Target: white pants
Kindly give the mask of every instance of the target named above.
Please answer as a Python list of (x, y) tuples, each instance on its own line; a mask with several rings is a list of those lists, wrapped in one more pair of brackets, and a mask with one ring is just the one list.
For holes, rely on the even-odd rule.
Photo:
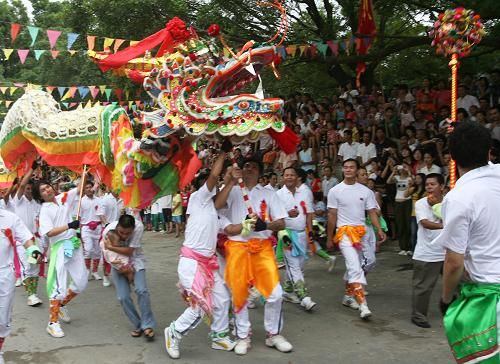
[(81, 293), (86, 288), (88, 281), (88, 276), (84, 261), (83, 255), (81, 247), (73, 251), (73, 256), (70, 258), (65, 256), (63, 247), (61, 247), (57, 253), (56, 262), (56, 280), (54, 289), (50, 296), (50, 299), (62, 300), (66, 297), (68, 284), (67, 279), (69, 273), (71, 280), (70, 289), (76, 293)]
[(16, 279), (14, 270), (12, 266), (7, 266), (0, 269), (0, 337), (5, 338), (10, 334), (11, 328), (11, 324), (12, 312), (15, 289), (15, 283)]
[(363, 256), (362, 265), (362, 269), (366, 272), (370, 272), (375, 268), (376, 264), (376, 241), (377, 241), (374, 229), (372, 226), (367, 226), (365, 235), (363, 236), (362, 245), (362, 252)]
[[(293, 283), (300, 281), (304, 282), (304, 276), (303, 271), (306, 258), (305, 256), (292, 256), (292, 251), (284, 248), (284, 253), (287, 279)], [(305, 232), (297, 232), (299, 243), (303, 248), (303, 250), (307, 252), (308, 246), (307, 236)]]
[[(22, 244), (16, 244), (16, 248), (20, 263), (21, 267), (21, 276), (22, 280), (32, 277), (39, 277), (40, 267), (38, 264), (29, 264), (27, 260), (26, 254), (26, 250)], [(38, 240), (35, 240), (35, 242), (40, 248), (40, 244)]]
[[(279, 334), (283, 328), (282, 299), (283, 291), (279, 282), (273, 290), (271, 294), (267, 299), (264, 308), (264, 327), (267, 333), (274, 335)], [(251, 332), (251, 325), (249, 319), (248, 307), (246, 305), (237, 313), (235, 313), (236, 333), (237, 337), (242, 339), (248, 337)]]
[(341, 242), (340, 241), (339, 247), (345, 259), (346, 271), (344, 275), (344, 280), (350, 283), (360, 283), (365, 285), (367, 284), (364, 272), (362, 268), (362, 264), (363, 256), (362, 251), (354, 248), (350, 240), (347, 235), (344, 235)]
[(95, 230), (91, 230), (88, 226), (83, 226), (81, 230), (81, 234), (84, 252), (84, 259), (101, 259), (101, 250), (99, 242), (101, 235), (101, 228), (99, 225)]
[[(227, 331), (229, 326), (229, 311), (231, 300), (228, 288), (225, 285), (222, 277), (218, 271), (214, 271), (214, 284), (212, 294), (213, 305), (211, 331), (218, 333)], [(190, 306), (176, 319), (174, 324), (176, 330), (183, 335), (187, 335), (187, 333), (198, 325), (205, 314), (205, 313), (197, 304), (194, 308)], [(181, 257), (179, 261), (178, 269), (179, 281), (180, 285), (186, 289), (190, 289), (193, 283), (198, 265), (197, 261), (189, 258)]]

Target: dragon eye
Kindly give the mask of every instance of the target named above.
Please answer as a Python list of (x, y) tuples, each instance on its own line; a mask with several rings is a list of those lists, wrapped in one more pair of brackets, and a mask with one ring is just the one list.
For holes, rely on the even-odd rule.
[(245, 110), (246, 109), (249, 107), (249, 103), (244, 101), (242, 103), (241, 101), (238, 105), (239, 109)]

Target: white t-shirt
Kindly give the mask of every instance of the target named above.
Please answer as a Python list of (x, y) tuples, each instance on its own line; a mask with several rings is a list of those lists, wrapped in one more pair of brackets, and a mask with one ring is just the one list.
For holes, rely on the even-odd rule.
[(415, 203), (415, 212), (418, 225), (417, 238), (417, 242), (413, 256), (413, 259), (426, 262), (439, 262), (444, 261), (445, 255), (445, 249), (439, 244), (432, 243), (437, 236), (441, 233), (442, 229), (432, 230), (424, 228), (420, 222), (424, 219), (434, 223), (438, 223), (442, 221), (434, 215), (431, 207), (427, 201), (427, 197), (420, 199)]
[(83, 196), (81, 200), (80, 215), (80, 221), (82, 225), (88, 224), (89, 222), (94, 221), (100, 222), (100, 219), (98, 215), (98, 212), (101, 201), (101, 198), (94, 196), (91, 199), (87, 196)]
[(484, 166), (470, 171), (459, 178), (454, 188), (446, 196), (443, 202), (442, 211), (444, 228), (433, 244), (441, 244), (446, 248), (463, 255), (465, 260), (465, 268), (473, 282), (484, 283), (500, 283), (500, 227), (498, 213), (500, 202), (500, 164)]
[(402, 178), (400, 176), (396, 175), (394, 178), (396, 182), (395, 184), (396, 186), (396, 190), (395, 201), (399, 202), (411, 199), (411, 196), (405, 197), (405, 193), (408, 189), (410, 180), (412, 179), (410, 177)]
[(191, 195), (186, 213), (189, 216), (185, 232), (185, 239), (183, 245), (194, 250), (199, 253), (207, 257), (214, 256), (217, 242), (217, 236), (219, 229), (224, 229), (230, 222), (226, 219), (219, 219), (217, 211), (214, 205), (213, 198), (216, 194), (216, 188), (209, 192), (206, 182), (200, 189)]
[(114, 197), (111, 193), (107, 193), (106, 195), (102, 197), (99, 206), (97, 213), (98, 216), (105, 216), (108, 223), (116, 221), (119, 219), (122, 206), (122, 201)]
[(9, 266), (13, 266), (14, 262), (14, 253), (12, 245), (5, 233), (6, 229), (11, 229), (13, 240), (22, 244), (23, 244), (27, 241), (32, 239), (33, 235), (23, 223), (19, 217), (12, 213), (3, 209), (0, 209), (0, 268), (4, 268)]
[(325, 175), (322, 181), (322, 186), (323, 196), (326, 198), (328, 195), (328, 193), (332, 187), (333, 188), (335, 185), (339, 184), (339, 182), (336, 177), (331, 176), (328, 180)]
[(306, 171), (311, 169), (315, 171), (316, 167), (313, 163), (313, 155), (312, 157), (313, 149), (311, 148), (306, 149), (308, 150), (302, 150), (299, 152), (299, 156), (301, 163), (302, 163), (301, 168)]
[(293, 193), (289, 190), (287, 186), (284, 186), (276, 193), (283, 205), (286, 211), (296, 208), (300, 214), (297, 217), (293, 218), (286, 216), (285, 221), (286, 227), (295, 230), (303, 231), (306, 227), (306, 223), (307, 213), (314, 213), (313, 207), (311, 203), (310, 198), (305, 189), (296, 189), (295, 193)]
[[(39, 232), (41, 236), (45, 235), (51, 230), (56, 227), (59, 227), (65, 225), (74, 220), (77, 217), (73, 215), (76, 210), (78, 195), (77, 187), (70, 190), (70, 191), (62, 193), (56, 196), (56, 202), (44, 202), (41, 207), (39, 219)], [(53, 244), (61, 240), (70, 239), (77, 234), (74, 229), (69, 229), (55, 236), (49, 237), (50, 244)]]
[(16, 195), (12, 199), (13, 204), (15, 213), (21, 220), (28, 229), (28, 230), (34, 234), (37, 232), (37, 226), (36, 222), (38, 218), (41, 206), (38, 202), (33, 199), (31, 201), (27, 199), (24, 195), (20, 198)]
[(163, 209), (172, 208), (172, 195), (167, 195), (162, 197), (157, 200), (158, 203), (160, 208), (163, 210)]
[(343, 157), (343, 161), (347, 160), (348, 159), (357, 159), (359, 146), (359, 143), (355, 142), (353, 142), (350, 144), (346, 142), (345, 142), (341, 144), (341, 145), (338, 152), (338, 155)]
[[(262, 218), (261, 207), (265, 207), (265, 221), (268, 222), (286, 218), (288, 215), (276, 193), (267, 188), (257, 185), (253, 189), (249, 191), (249, 196), (251, 205), (255, 214)], [(241, 189), (237, 186), (233, 186), (227, 200), (227, 217), (232, 224), (239, 224), (245, 219), (248, 214), (248, 211), (245, 205)], [(245, 242), (251, 239), (268, 239), (272, 234), (272, 230), (264, 230), (266, 231), (254, 232), (244, 238), (240, 235), (231, 237), (232, 240)]]
[(434, 164), (432, 164), (432, 165), (429, 169), (427, 166), (421, 167), (423, 168), (418, 169), (418, 173), (422, 173), (426, 175), (433, 173), (441, 174), (442, 172), (442, 168)]
[(371, 159), (376, 158), (377, 154), (375, 145), (373, 143), (369, 143), (367, 146), (365, 143), (361, 143), (358, 147), (358, 152), (357, 156), (361, 158), (361, 162), (364, 163)]
[(457, 98), (457, 109), (461, 108), (465, 109), (469, 114), (470, 110), (470, 107), (473, 105), (477, 106), (479, 109), (480, 105), (478, 100), (475, 96), (469, 95), (465, 95), (465, 96)]
[(359, 183), (347, 184), (343, 181), (331, 189), (328, 194), (327, 207), (337, 209), (337, 227), (348, 225), (349, 226), (354, 226), (365, 225), (365, 211), (373, 209), (377, 209), (378, 205), (375, 199), (375, 194), (365, 186)]
[[(142, 246), (142, 240), (144, 229), (144, 227), (142, 223), (139, 219), (135, 218), (135, 226), (134, 231), (130, 237), (130, 238), (125, 241), (121, 242), (121, 246), (126, 247), (134, 248), (133, 254), (131, 257), (131, 261), (134, 267), (135, 271), (145, 269), (145, 258)], [(105, 237), (109, 230), (116, 229), (119, 221), (114, 221), (108, 225), (104, 230), (102, 236)]]

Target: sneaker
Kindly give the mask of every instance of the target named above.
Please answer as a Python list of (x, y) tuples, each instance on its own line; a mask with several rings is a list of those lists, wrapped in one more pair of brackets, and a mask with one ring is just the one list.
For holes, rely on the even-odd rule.
[(103, 281), (102, 283), (104, 287), (109, 287), (111, 285), (111, 281), (109, 280), (108, 276), (104, 275), (103, 277)]
[(399, 251), (398, 255), (404, 256), (407, 255), (407, 251), (402, 250), (400, 251)]
[(212, 349), (227, 351), (232, 351), (236, 345), (236, 341), (232, 340), (230, 336), (226, 333), (223, 335), (219, 336), (218, 337), (216, 333), (212, 339)]
[(58, 316), (63, 322), (67, 323), (71, 322), (71, 319), (67, 308), (65, 307), (67, 306), (60, 306), (59, 310), (59, 314)]
[(307, 311), (311, 311), (316, 305), (316, 303), (309, 297), (305, 297), (301, 300), (300, 305)]
[(431, 326), (427, 321), (419, 320), (412, 318), (411, 321), (414, 324), (419, 327), (424, 328), (431, 328)]
[(351, 296), (344, 295), (342, 302), (343, 305), (350, 308), (357, 310), (359, 309), (359, 305), (353, 297)]
[(328, 272), (332, 272), (335, 267), (337, 258), (334, 256), (330, 256), (330, 258), (327, 262), (328, 268)]
[(283, 299), (288, 302), (296, 304), (299, 304), (301, 301), (298, 297), (294, 292), (290, 293), (288, 292), (284, 292), (283, 295)]
[(265, 341), (266, 346), (275, 348), (279, 351), (284, 353), (289, 352), (293, 350), (293, 346), (281, 335), (272, 335), (274, 336), (267, 337)]
[(90, 281), (94, 279), (94, 278), (91, 271), (87, 269), (88, 282), (89, 281)]
[(47, 326), (46, 330), (48, 333), (50, 335), (55, 338), (61, 338), (65, 336), (65, 335), (63, 331), (60, 326), (59, 322), (55, 322), (53, 323), (49, 323)]
[(43, 302), (37, 295), (33, 294), (34, 295), (30, 295), (27, 300), (27, 305), (33, 307), (35, 307), (41, 305)]
[(22, 286), (23, 283), (21, 278), (17, 278), (15, 284), (16, 287), (18, 287)]
[(246, 355), (251, 346), (251, 341), (250, 337), (249, 337), (242, 339), (238, 339), (238, 340), (234, 348), (235, 353), (238, 355)]
[(102, 278), (97, 272), (93, 272), (92, 275), (92, 277), (96, 280), (102, 280)]
[(4, 353), (2, 352), (0, 352), (0, 364), (5, 364), (5, 362), (3, 356)]
[(365, 320), (369, 318), (372, 314), (372, 313), (369, 309), (366, 303), (361, 303), (363, 304), (359, 305), (360, 314), (360, 318)]
[(408, 251), (406, 252), (407, 256), (411, 256), (409, 257), (413, 256), (413, 252), (412, 251)]
[(165, 347), (168, 354), (172, 359), (178, 359), (180, 356), (179, 346), (181, 337), (172, 327), (172, 325), (164, 329), (165, 343)]

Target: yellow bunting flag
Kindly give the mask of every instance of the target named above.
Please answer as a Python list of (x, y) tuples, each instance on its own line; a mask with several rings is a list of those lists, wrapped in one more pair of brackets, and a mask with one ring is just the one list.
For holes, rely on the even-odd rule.
[(14, 102), (10, 100), (6, 100), (5, 103), (6, 107), (9, 108), (10, 106), (10, 105)]
[(109, 38), (105, 37), (104, 39), (104, 43), (103, 46), (105, 51), (106, 49), (111, 47), (111, 46), (115, 40), (114, 38)]
[(101, 85), (100, 84), (99, 89), (101, 93), (102, 94), (104, 95), (105, 94), (106, 86), (107, 85)]
[(10, 95), (13, 95), (16, 91), (18, 88), (15, 86), (9, 88), (10, 90)]
[(131, 40), (130, 42), (130, 46), (132, 46), (136, 45), (139, 41), (137, 41)]
[(8, 60), (13, 52), (15, 50), (11, 49), (3, 49), (3, 52), (5, 56), (5, 59)]

